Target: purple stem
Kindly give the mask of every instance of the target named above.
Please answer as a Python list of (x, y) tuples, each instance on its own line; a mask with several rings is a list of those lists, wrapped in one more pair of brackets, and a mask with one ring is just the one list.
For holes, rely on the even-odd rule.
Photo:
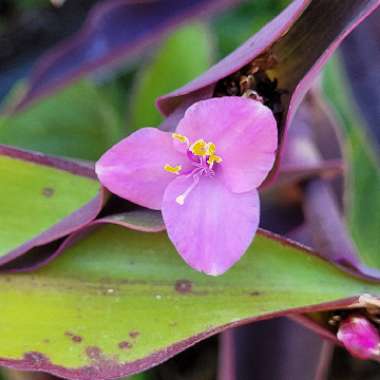
[(258, 322), (250, 325), (237, 328), (233, 330), (234, 335), (236, 370), (235, 380), (266, 380), (270, 379), (283, 380), (298, 380), (313, 379), (318, 369), (322, 344), (322, 340), (317, 335), (286, 318), (279, 318), (274, 320)]
[(218, 370), (218, 380), (237, 380), (236, 375), (236, 354), (237, 348), (235, 342), (234, 335), (235, 329), (231, 329), (226, 331), (219, 335), (219, 352), (218, 359), (219, 357)]
[(322, 348), (320, 354), (320, 359), (317, 370), (314, 380), (327, 380), (328, 378), (329, 373), (333, 355), (334, 351), (334, 345), (330, 342), (327, 341), (323, 342)]

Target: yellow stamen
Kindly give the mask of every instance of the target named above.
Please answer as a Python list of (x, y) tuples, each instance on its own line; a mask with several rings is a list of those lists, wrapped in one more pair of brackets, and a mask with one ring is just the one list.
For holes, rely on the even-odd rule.
[(216, 151), (216, 147), (214, 143), (210, 142), (208, 144), (207, 142), (206, 149), (206, 155), (211, 156), (213, 156), (214, 155)]
[(198, 139), (200, 140), (197, 140), (191, 145), (189, 149), (194, 155), (198, 156), (202, 156), (202, 157), (207, 155), (207, 146), (206, 142), (202, 139)]
[[(172, 138), (177, 141), (181, 143), (185, 143), (187, 145), (187, 149), (191, 152), (196, 156), (202, 157), (203, 159), (207, 159), (207, 164), (210, 165), (211, 170), (214, 164), (215, 163), (222, 163), (222, 158), (216, 154), (216, 145), (211, 142), (207, 142), (203, 139), (199, 139), (197, 140), (189, 146), (189, 141), (187, 137), (178, 133), (172, 133)], [(165, 170), (176, 175), (180, 174), (182, 168), (180, 165), (174, 166), (167, 164), (164, 167)], [(180, 205), (182, 201), (180, 197), (178, 202)]]
[(203, 139), (199, 139), (192, 144), (189, 149), (194, 155), (204, 157), (208, 157), (207, 159), (207, 163), (212, 166), (214, 163), (218, 163), (222, 162), (222, 158), (214, 153), (216, 152), (216, 147), (214, 143), (210, 142), (206, 143)]
[(187, 143), (189, 142), (187, 137), (183, 135), (176, 133), (172, 133), (172, 138), (180, 142), (181, 143)]
[(165, 170), (170, 173), (174, 174), (179, 175), (180, 171), (181, 171), (182, 167), (181, 165), (174, 166), (168, 165), (170, 164), (165, 164), (164, 169)]
[(222, 162), (222, 158), (221, 157), (214, 154), (213, 154), (211, 155), (210, 155), (207, 161), (208, 164), (211, 165), (215, 163), (220, 163)]

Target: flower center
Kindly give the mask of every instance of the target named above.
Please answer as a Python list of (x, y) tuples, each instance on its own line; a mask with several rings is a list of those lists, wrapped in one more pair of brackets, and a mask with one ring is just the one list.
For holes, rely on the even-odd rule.
[(206, 163), (208, 164), (210, 169), (212, 169), (213, 164), (222, 162), (222, 158), (221, 157), (216, 155), (215, 153), (216, 151), (216, 147), (214, 143), (210, 142), (206, 143), (203, 139), (200, 139), (196, 141), (189, 147), (189, 151), (195, 156), (203, 158)]
[(186, 136), (173, 132), (172, 137), (175, 143), (181, 146), (194, 167), (192, 170), (186, 173), (181, 173), (182, 169), (182, 165), (175, 165), (165, 164), (163, 169), (168, 172), (177, 175), (183, 174), (184, 175), (192, 175), (193, 179), (193, 182), (187, 190), (176, 198), (176, 202), (181, 205), (183, 205), (187, 196), (196, 186), (199, 182), (200, 176), (204, 175), (211, 176), (215, 175), (214, 164), (218, 164), (222, 162), (222, 158), (216, 154), (216, 148), (215, 144), (211, 142), (207, 142), (203, 139), (199, 139), (191, 144)]
[[(222, 158), (216, 154), (216, 148), (215, 144), (211, 142), (207, 142), (203, 139), (199, 139), (194, 142), (191, 145), (187, 137), (177, 133), (173, 133), (172, 136), (173, 140), (178, 144), (184, 145), (184, 152), (186, 152), (189, 159), (196, 168), (203, 173), (200, 174), (213, 174), (213, 167), (215, 163), (222, 163)], [(173, 174), (179, 175), (182, 169), (182, 165), (177, 165), (165, 164), (163, 169)]]

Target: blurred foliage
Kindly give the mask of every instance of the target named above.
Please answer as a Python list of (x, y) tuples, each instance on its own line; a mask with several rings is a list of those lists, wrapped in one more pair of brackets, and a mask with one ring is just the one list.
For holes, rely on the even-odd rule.
[[(91, 81), (81, 81), (41, 101), (22, 112), (11, 116), (1, 116), (0, 121), (0, 143), (7, 144), (51, 154), (74, 157), (84, 159), (95, 160), (108, 148), (123, 136), (123, 126), (114, 107)], [(8, 99), (8, 103), (14, 102)]]
[(133, 86), (135, 82), (136, 73), (138, 68), (136, 64), (131, 63), (110, 75), (105, 78), (95, 76), (96, 85), (98, 90), (106, 100), (113, 107), (120, 122), (122, 124), (123, 134), (127, 133), (129, 129), (126, 120), (126, 115), (129, 108), (128, 105), (128, 100), (132, 91)]
[(134, 89), (132, 93), (130, 105), (131, 115), (129, 121), (128, 130), (130, 131), (147, 126), (157, 126), (163, 119), (154, 105), (157, 97), (173, 90), (186, 83), (204, 71), (211, 65), (213, 49), (211, 38), (208, 28), (204, 24), (196, 23), (180, 28), (166, 39), (157, 50), (151, 61), (145, 64), (137, 75)]
[(15, 6), (21, 9), (23, 8), (28, 9), (40, 8), (43, 7), (50, 6), (52, 5), (50, 1), (51, 0), (14, 0), (14, 2)]
[(122, 379), (120, 380), (151, 380), (152, 378), (152, 377), (149, 372), (145, 372), (138, 374)]
[(23, 11), (37, 10), (45, 8), (53, 7), (53, 4), (61, 0), (6, 0), (1, 0), (0, 5), (1, 8), (14, 10)]
[(255, 33), (291, 2), (291, 0), (259, 0), (261, 1), (246, 0), (239, 6), (216, 17), (212, 23), (212, 29), (216, 36), (219, 49), (219, 56), (222, 57), (229, 53)]
[(380, 240), (380, 199), (379, 195), (380, 185), (380, 163), (370, 140), (365, 132), (364, 121), (360, 119), (354, 103), (344, 74), (343, 67), (336, 57), (326, 68), (323, 82), (325, 91), (342, 121), (344, 129), (346, 159), (349, 167), (347, 174), (345, 201), (345, 210), (348, 226), (361, 257), (366, 265), (380, 268), (380, 258), (379, 254)]
[[(76, 1), (76, 2), (80, 2), (81, 0), (9, 0), (7, 1), (12, 2), (15, 7), (19, 9), (26, 10), (45, 8), (54, 6), (58, 7), (63, 5), (68, 2), (74, 3)], [(97, 0), (93, 0), (93, 4), (97, 2)]]
[[(124, 68), (116, 74), (112, 73), (108, 77), (89, 79), (70, 86), (54, 95), (46, 98), (19, 114), (0, 118), (0, 142), (46, 153), (85, 159), (95, 160), (108, 148), (127, 133), (141, 127), (158, 125), (162, 119), (154, 104), (156, 97), (169, 92), (187, 82), (206, 69), (211, 63), (213, 55), (224, 55), (234, 48), (283, 8), (290, 0), (268, 0), (259, 2), (246, 2), (230, 11), (224, 12), (213, 20), (210, 30), (206, 25), (198, 23), (185, 26), (172, 34), (147, 56), (142, 57), (139, 71)], [(28, 7), (51, 6), (49, 0), (17, 0), (17, 6)], [(14, 102), (16, 90), (5, 100), (8, 104)], [(214, 36), (219, 45), (214, 47)]]

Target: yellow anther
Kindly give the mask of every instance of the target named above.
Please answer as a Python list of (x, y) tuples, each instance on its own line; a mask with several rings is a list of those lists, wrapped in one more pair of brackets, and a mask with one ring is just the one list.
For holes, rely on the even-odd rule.
[(211, 155), (210, 155), (207, 161), (208, 164), (211, 165), (214, 163), (220, 163), (222, 162), (222, 158), (221, 157), (214, 154), (213, 154)]
[(172, 133), (172, 138), (180, 142), (181, 143), (188, 143), (188, 138), (186, 136), (176, 133)]
[(206, 155), (211, 156), (213, 156), (214, 155), (216, 151), (216, 147), (214, 143), (210, 142), (208, 144), (207, 142), (206, 149)]
[(192, 144), (189, 149), (194, 155), (203, 157), (207, 157), (207, 162), (209, 165), (213, 165), (214, 163), (218, 163), (222, 162), (222, 158), (221, 157), (216, 155), (215, 153), (216, 151), (216, 147), (214, 143), (210, 142), (206, 143), (203, 139), (199, 139)]
[(182, 168), (182, 166), (180, 165), (174, 166), (168, 165), (170, 164), (165, 164), (164, 169), (166, 171), (170, 173), (178, 175), (180, 172)]
[(200, 140), (196, 140), (189, 148), (192, 153), (197, 156), (206, 156), (207, 154), (207, 146), (206, 142), (202, 139), (198, 139)]

